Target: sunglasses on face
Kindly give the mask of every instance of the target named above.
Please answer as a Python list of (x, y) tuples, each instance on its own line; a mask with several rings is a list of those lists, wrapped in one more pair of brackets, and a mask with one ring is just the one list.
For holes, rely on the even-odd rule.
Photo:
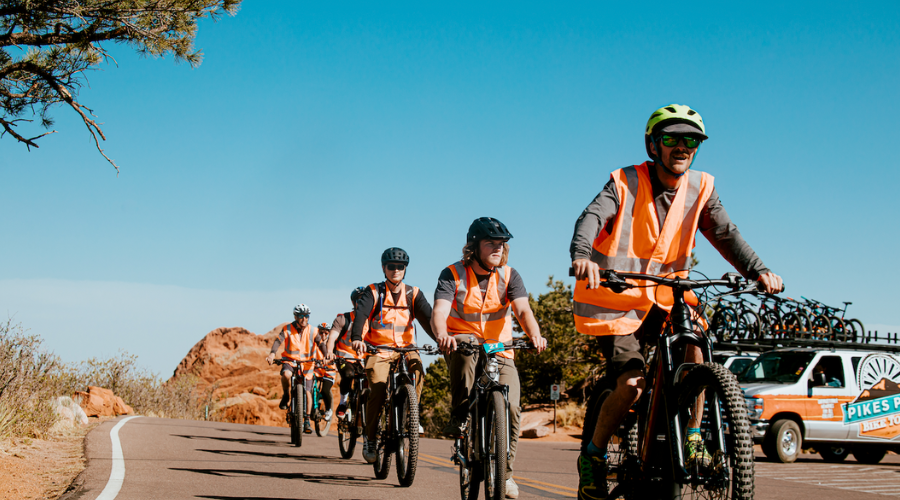
[(678, 145), (679, 141), (683, 140), (685, 147), (690, 148), (694, 148), (698, 147), (701, 142), (699, 138), (688, 136), (666, 135), (662, 135), (661, 140), (662, 144), (667, 147), (674, 147)]
[(402, 264), (394, 264), (388, 263), (390, 264), (386, 264), (386, 269), (390, 271), (401, 271), (405, 270), (406, 265)]
[(294, 315), (298, 318), (308, 318), (311, 316), (308, 314), (296, 314)]

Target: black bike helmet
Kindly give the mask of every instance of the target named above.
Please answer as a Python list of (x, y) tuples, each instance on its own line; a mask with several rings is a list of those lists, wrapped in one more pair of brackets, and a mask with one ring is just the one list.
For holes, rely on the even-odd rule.
[(351, 302), (355, 305), (361, 293), (362, 294), (366, 289), (366, 287), (360, 286), (355, 289), (351, 292), (350, 297)]
[(486, 239), (497, 239), (507, 241), (513, 237), (505, 225), (497, 219), (489, 217), (481, 217), (472, 222), (468, 230), (467, 237), (467, 242), (474, 242)]
[(402, 248), (392, 247), (387, 249), (382, 253), (381, 260), (381, 264), (384, 265), (388, 263), (400, 263), (405, 265), (409, 265), (409, 255)]

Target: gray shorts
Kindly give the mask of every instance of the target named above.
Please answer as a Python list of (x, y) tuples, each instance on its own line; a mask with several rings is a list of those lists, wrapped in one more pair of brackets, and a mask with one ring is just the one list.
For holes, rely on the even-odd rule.
[(653, 306), (638, 329), (634, 333), (626, 335), (610, 335), (597, 337), (601, 352), (607, 363), (607, 376), (615, 379), (624, 373), (633, 370), (644, 372), (646, 362), (641, 353), (645, 333), (657, 334), (661, 331), (668, 312), (660, 308)]

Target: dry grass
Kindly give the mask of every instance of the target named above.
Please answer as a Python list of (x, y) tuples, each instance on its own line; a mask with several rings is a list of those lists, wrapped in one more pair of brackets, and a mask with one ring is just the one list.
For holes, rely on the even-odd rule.
[(556, 425), (562, 427), (583, 427), (586, 410), (584, 406), (580, 405), (573, 401), (569, 401), (557, 408)]
[(44, 438), (58, 419), (50, 404), (54, 396), (71, 395), (76, 391), (85, 391), (89, 385), (111, 389), (139, 414), (151, 416), (186, 419), (203, 419), (206, 405), (211, 403), (214, 386), (199, 390), (197, 376), (187, 375), (165, 382), (158, 376), (138, 367), (137, 357), (123, 352), (112, 358), (105, 360), (94, 358), (76, 364), (67, 364), (43, 348), (42, 339), (7, 321), (0, 325), (0, 442), (19, 437)]

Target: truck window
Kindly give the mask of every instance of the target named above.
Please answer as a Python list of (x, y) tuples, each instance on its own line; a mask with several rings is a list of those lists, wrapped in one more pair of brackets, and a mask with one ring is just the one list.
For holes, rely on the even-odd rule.
[(751, 365), (738, 376), (739, 382), (754, 382), (795, 383), (799, 380), (816, 353), (805, 351), (771, 351), (758, 356)]
[(737, 375), (743, 372), (744, 369), (752, 363), (753, 359), (751, 358), (736, 358), (729, 367), (729, 368), (733, 373)]
[(844, 372), (841, 357), (837, 356), (822, 356), (812, 371), (812, 379), (815, 385), (822, 385), (818, 379), (820, 374), (824, 374), (825, 378), (825, 382), (824, 386), (831, 387), (845, 387), (845, 381)]

